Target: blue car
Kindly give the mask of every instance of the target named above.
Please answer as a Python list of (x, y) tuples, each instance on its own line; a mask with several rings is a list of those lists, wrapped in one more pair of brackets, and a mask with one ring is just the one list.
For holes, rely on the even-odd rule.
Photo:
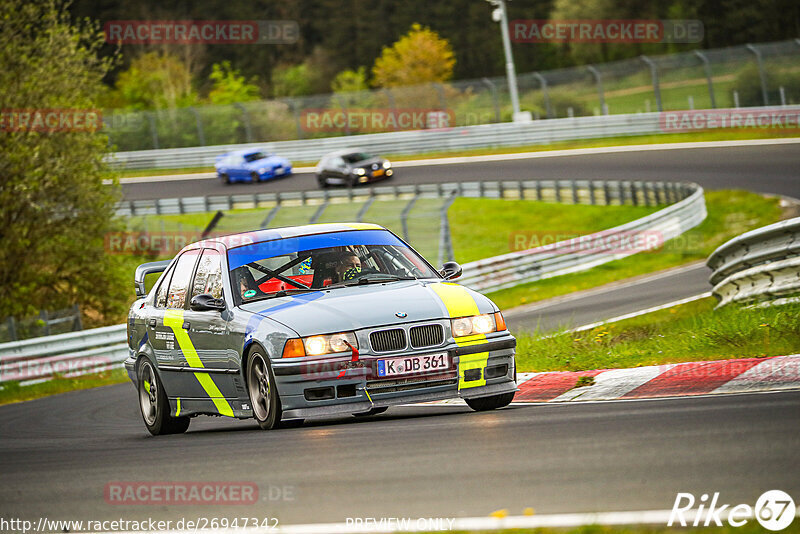
[(215, 166), (218, 178), (227, 184), (240, 181), (253, 183), (292, 174), (292, 165), (288, 159), (271, 154), (261, 149), (256, 148), (236, 151), (217, 156)]

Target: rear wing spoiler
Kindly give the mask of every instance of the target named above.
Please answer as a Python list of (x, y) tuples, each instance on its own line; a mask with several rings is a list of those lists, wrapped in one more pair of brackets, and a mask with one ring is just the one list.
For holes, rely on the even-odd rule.
[(139, 265), (136, 269), (134, 279), (136, 297), (139, 298), (145, 297), (147, 293), (145, 285), (145, 277), (149, 274), (156, 273), (160, 273), (166, 270), (172, 260), (162, 260), (164, 261), (150, 262)]

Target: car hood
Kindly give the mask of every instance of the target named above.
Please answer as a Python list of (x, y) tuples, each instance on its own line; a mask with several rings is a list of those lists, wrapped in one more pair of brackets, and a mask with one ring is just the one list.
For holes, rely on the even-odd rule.
[(265, 167), (271, 167), (278, 164), (283, 165), (288, 165), (288, 160), (284, 158), (277, 156), (273, 156), (266, 158), (244, 163), (243, 166), (246, 168), (254, 170)]
[[(433, 288), (438, 282), (414, 281), (400, 281), (383, 284), (373, 284), (307, 293), (259, 301), (242, 305), (242, 309), (273, 319), (291, 328), (302, 336), (383, 326), (395, 324), (447, 318), (451, 316), (442, 298)], [(478, 293), (454, 284), (444, 284), (461, 288), (462, 298), (472, 299), (476, 303), (480, 313), (492, 313), (496, 308), (489, 299)], [(404, 317), (399, 317), (395, 314), (408, 314)]]

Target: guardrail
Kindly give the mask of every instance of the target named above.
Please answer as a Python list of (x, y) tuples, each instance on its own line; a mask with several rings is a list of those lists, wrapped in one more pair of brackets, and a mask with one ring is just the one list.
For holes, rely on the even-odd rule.
[(0, 344), (0, 383), (9, 381), (32, 382), (50, 379), (57, 374), (65, 377), (78, 376), (82, 374), (100, 372), (114, 368), (127, 357), (128, 351), (126, 340), (126, 326), (124, 324), (70, 333), (36, 338), (8, 343)]
[[(397, 198), (418, 195), (422, 197), (451, 199), (458, 196), (477, 198), (522, 199), (573, 204), (667, 206), (645, 217), (605, 231), (544, 247), (512, 253), (463, 264), (464, 275), (459, 282), (483, 293), (505, 288), (521, 283), (584, 270), (648, 249), (676, 236), (697, 225), (706, 217), (703, 188), (691, 183), (565, 180), (561, 181), (501, 181), (389, 186), (360, 190), (265, 194), (151, 201), (149, 205), (126, 202), (117, 208), (126, 214), (159, 213), (184, 213), (188, 210), (200, 211), (241, 207), (264, 207), (270, 203), (320, 204), (333, 197), (358, 197)], [(55, 373), (70, 375), (105, 370), (124, 360), (127, 355), (126, 326), (121, 325), (56, 336), (52, 336), (12, 343), (0, 344), (0, 381), (45, 379)]]
[(718, 307), (737, 302), (746, 302), (771, 299), (800, 294), (800, 217), (798, 217), (753, 230), (736, 237), (716, 249), (707, 260), (707, 264), (713, 271), (710, 281), (713, 286), (712, 292), (719, 302)]
[[(701, 223), (706, 218), (706, 212), (703, 189), (695, 184), (681, 184), (678, 193), (682, 200), (643, 218), (597, 233), (545, 246), (471, 262), (463, 265), (464, 273), (460, 283), (478, 291), (485, 292), (500, 290), (524, 283), (581, 271), (640, 252), (651, 250)], [(664, 187), (660, 194), (677, 193), (673, 190), (674, 184), (648, 184), (644, 190), (631, 189), (635, 198), (641, 194), (648, 195)], [(589, 181), (589, 192), (593, 185)]]
[[(205, 167), (213, 167), (217, 156), (233, 150), (260, 147), (295, 161), (304, 162), (316, 161), (329, 152), (356, 146), (368, 152), (388, 154), (411, 154), (435, 151), (451, 151), (490, 147), (509, 147), (551, 143), (560, 141), (618, 136), (671, 133), (662, 123), (665, 116), (661, 113), (638, 113), (553, 119), (511, 123), (498, 123), (433, 130), (419, 130), (287, 141), (121, 152), (110, 155), (109, 160), (113, 166), (128, 169), (171, 169)], [(800, 112), (800, 106), (785, 106), (780, 108), (751, 108), (728, 111), (757, 114), (760, 110), (777, 109), (787, 112)], [(719, 114), (727, 111), (716, 109), (708, 112)], [(720, 127), (723, 121), (716, 121)], [(707, 127), (714, 127), (710, 122)]]

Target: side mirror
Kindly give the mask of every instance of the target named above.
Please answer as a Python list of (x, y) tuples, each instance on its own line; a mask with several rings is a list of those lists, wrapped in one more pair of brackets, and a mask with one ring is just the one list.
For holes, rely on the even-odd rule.
[(226, 307), (223, 299), (217, 299), (209, 294), (200, 294), (192, 298), (190, 302), (190, 308), (194, 311), (208, 311), (212, 310), (219, 311), (223, 311)]
[(439, 272), (446, 280), (456, 279), (462, 275), (462, 267), (456, 262), (447, 262), (446, 261)]

